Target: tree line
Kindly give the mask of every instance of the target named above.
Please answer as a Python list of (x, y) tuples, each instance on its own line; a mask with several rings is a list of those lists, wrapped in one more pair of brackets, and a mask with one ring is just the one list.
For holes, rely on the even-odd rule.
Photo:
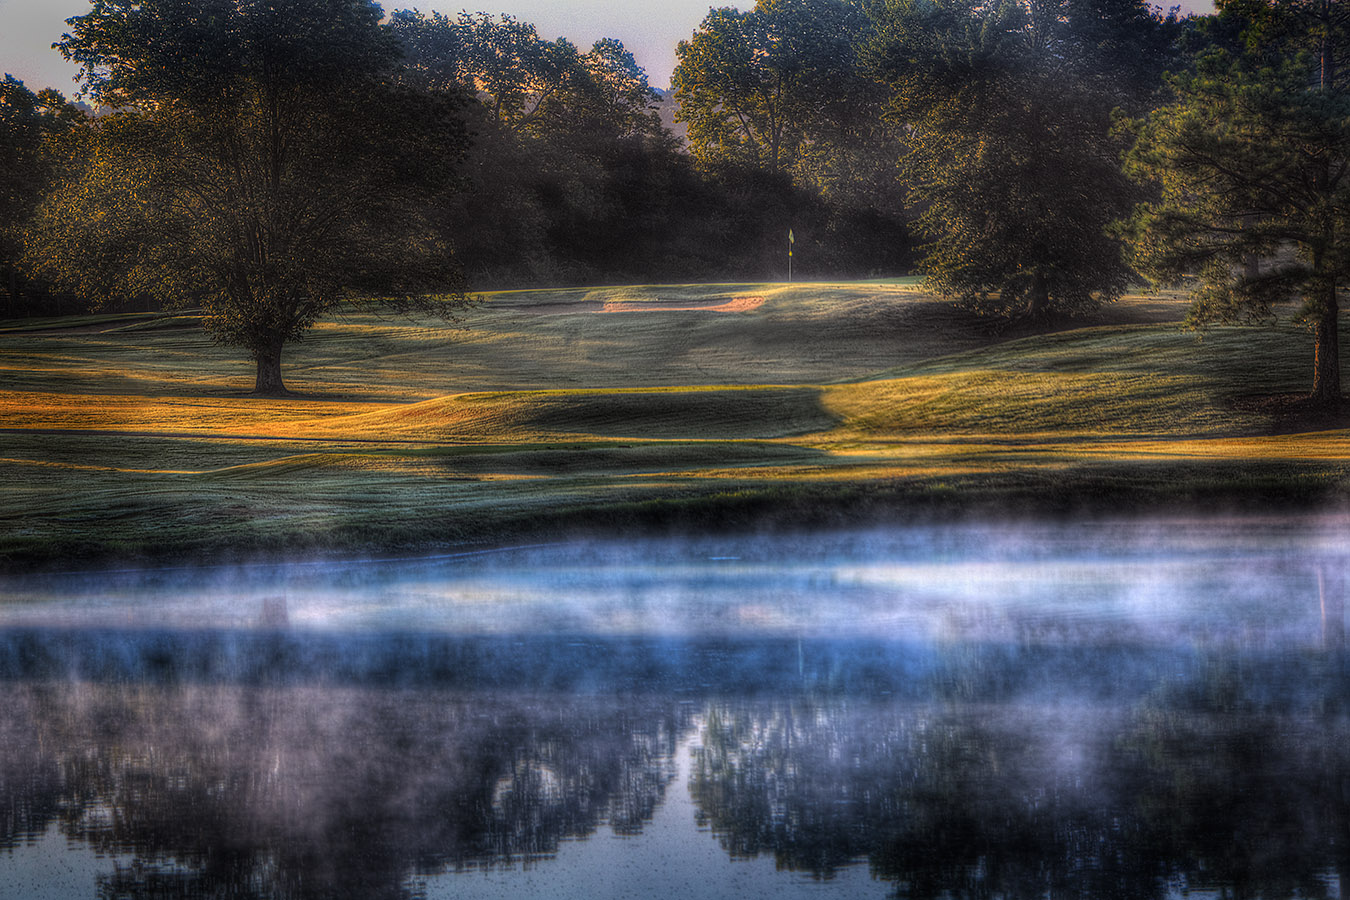
[(1347, 14), (1343, 0), (1222, 0), (1215, 16), (1163, 15), (1140, 0), (759, 0), (752, 9), (715, 8), (679, 47), (672, 81), (683, 138), (663, 127), (646, 74), (618, 40), (603, 39), (585, 51), (508, 15), (384, 12), (370, 0), (95, 0), (56, 47), (80, 68), (81, 93), (98, 115), (7, 77), (0, 94), (0, 278), (10, 315), (54, 295), (103, 304), (143, 301), (200, 308), (209, 332), (257, 361), (259, 392), (282, 391), (280, 352), (337, 302), (361, 295), (454, 318), (467, 302), (466, 287), (782, 277), (790, 228), (803, 275), (853, 276), (922, 270), (932, 288), (981, 314), (1042, 319), (1110, 302), (1142, 276), (1196, 286), (1195, 322), (1268, 319), (1283, 302), (1301, 298), (1315, 348), (1313, 396), (1321, 404), (1339, 403), (1338, 300), (1349, 265), (1346, 165), (1350, 134)]

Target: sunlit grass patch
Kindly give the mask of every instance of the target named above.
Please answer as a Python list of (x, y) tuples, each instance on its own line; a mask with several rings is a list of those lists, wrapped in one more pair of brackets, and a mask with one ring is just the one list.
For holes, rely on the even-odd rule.
[(1248, 430), (1256, 425), (1256, 418), (1237, 416), (1215, 398), (1213, 388), (1191, 377), (1157, 374), (1032, 372), (982, 369), (830, 386), (822, 395), (822, 404), (842, 422), (833, 434), (842, 438), (852, 435), (989, 434), (1029, 434), (1054, 433), (1155, 435), (1232, 433)]
[(146, 432), (193, 432), (209, 435), (229, 435), (252, 434), (281, 437), (303, 435), (306, 423), (365, 411), (369, 407), (359, 404), (338, 404), (300, 399), (279, 399), (261, 403), (252, 399), (172, 396), (159, 398), (138, 395), (0, 391), (0, 428), (21, 429), (99, 430)]

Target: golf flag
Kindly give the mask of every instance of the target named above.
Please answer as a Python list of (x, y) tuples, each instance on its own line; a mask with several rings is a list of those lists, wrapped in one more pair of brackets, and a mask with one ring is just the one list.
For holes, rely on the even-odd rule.
[(795, 240), (792, 229), (790, 229), (788, 237), (789, 243), (789, 248), (788, 255), (791, 256), (792, 254), (792, 246), (795, 242)]

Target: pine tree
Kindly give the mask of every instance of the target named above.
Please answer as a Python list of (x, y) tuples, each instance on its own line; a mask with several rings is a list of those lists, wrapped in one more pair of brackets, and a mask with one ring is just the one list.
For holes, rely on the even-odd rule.
[(1216, 49), (1203, 56), (1195, 71), (1173, 79), (1173, 99), (1137, 125), (1137, 141), (1128, 158), (1128, 171), (1159, 189), (1159, 199), (1139, 206), (1123, 230), (1130, 236), (1138, 266), (1156, 280), (1176, 282), (1188, 275), (1199, 276), (1191, 316), (1194, 323), (1271, 320), (1276, 304), (1302, 298), (1301, 316), (1313, 334), (1314, 366), (1310, 403), (1323, 408), (1341, 403), (1338, 329), (1339, 299), (1350, 275), (1350, 78), (1343, 57), (1350, 49), (1350, 7), (1332, 0), (1281, 0), (1227, 5), (1222, 14), (1245, 19), (1247, 47), (1235, 53)]

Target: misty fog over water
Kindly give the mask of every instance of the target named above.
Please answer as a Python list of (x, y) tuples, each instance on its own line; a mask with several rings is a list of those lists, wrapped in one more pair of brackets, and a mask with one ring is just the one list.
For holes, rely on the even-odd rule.
[(433, 559), (71, 574), (3, 583), (0, 593), (0, 897), (785, 897), (1339, 897), (1350, 862), (1350, 694), (1345, 647), (1346, 521), (1331, 518), (926, 528), (810, 535), (555, 545)]

